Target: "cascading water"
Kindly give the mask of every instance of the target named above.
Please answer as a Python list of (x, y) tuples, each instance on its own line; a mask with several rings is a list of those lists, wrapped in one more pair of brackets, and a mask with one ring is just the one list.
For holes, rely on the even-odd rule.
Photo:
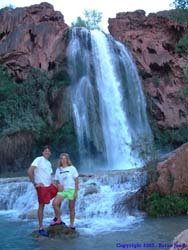
[[(116, 230), (124, 228), (128, 225), (139, 220), (137, 213), (130, 215), (127, 206), (126, 200), (130, 197), (143, 186), (146, 184), (146, 173), (140, 170), (115, 171), (104, 173), (83, 175), (79, 177), (79, 197), (76, 203), (76, 225), (82, 232), (87, 234), (94, 233), (98, 233), (102, 231), (107, 231)], [(6, 178), (0, 180), (0, 187), (1, 191), (0, 196), (0, 211), (2, 213), (8, 211), (16, 218), (25, 219), (35, 219), (35, 223), (37, 223), (37, 211), (38, 205), (36, 191), (28, 178), (22, 177), (16, 178)], [(44, 212), (45, 224), (49, 224), (50, 221), (54, 216), (52, 204), (48, 204), (45, 208)], [(68, 201), (66, 199), (61, 206), (62, 212), (62, 218), (68, 225), (69, 221)], [(136, 204), (132, 208), (137, 209)]]
[(139, 157), (138, 150), (133, 150), (133, 145), (142, 135), (147, 135), (147, 138), (152, 138), (152, 133), (147, 118), (145, 101), (141, 85), (137, 71), (132, 59), (124, 45), (116, 41), (111, 37), (97, 30), (89, 31), (85, 29), (80, 29), (74, 28), (71, 33), (71, 37), (67, 52), (69, 64), (69, 72), (72, 82), (71, 98), (73, 114), (78, 140), (80, 155), (84, 163), (88, 158), (92, 159), (92, 154), (101, 154), (103, 159), (107, 161), (108, 168), (126, 169), (141, 166), (142, 162)]

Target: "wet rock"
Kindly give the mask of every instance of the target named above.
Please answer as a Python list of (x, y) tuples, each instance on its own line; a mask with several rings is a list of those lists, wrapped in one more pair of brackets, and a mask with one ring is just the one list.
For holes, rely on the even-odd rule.
[[(46, 230), (48, 231), (49, 235), (48, 237), (51, 238), (58, 238), (77, 237), (79, 236), (79, 232), (75, 230), (71, 229), (68, 227), (64, 225), (57, 225), (53, 226), (50, 226), (45, 229)], [(32, 233), (32, 237), (35, 239), (40, 239), (45, 237), (43, 236), (41, 236), (38, 231), (37, 229), (37, 231), (33, 231)]]
[(163, 195), (167, 195), (175, 193), (186, 194), (188, 193), (188, 173), (187, 168), (188, 170), (188, 143), (185, 143), (180, 147), (172, 153), (170, 155), (167, 159), (157, 164), (157, 168), (156, 169), (158, 177), (157, 180), (149, 184), (148, 189), (148, 193), (150, 193), (154, 191), (156, 191)]
[[(22, 219), (36, 219), (38, 218), (37, 213), (38, 215), (38, 208), (34, 209), (32, 209), (28, 211), (24, 211), (24, 213), (19, 214), (19, 215), (18, 217)], [(53, 212), (48, 211), (44, 211), (44, 217), (47, 218), (53, 217)]]
[(90, 184), (87, 186), (86, 186), (84, 194), (84, 196), (86, 196), (94, 193), (98, 193), (100, 190), (100, 189), (97, 185), (96, 183), (92, 183)]
[(142, 208), (144, 200), (144, 196), (141, 189), (136, 192), (133, 191), (126, 194), (119, 200), (115, 203), (113, 209), (114, 213), (123, 214), (128, 214), (133, 215), (138, 212), (138, 208)]
[(37, 209), (34, 209), (28, 212), (24, 213), (23, 213), (19, 215), (19, 218), (24, 219), (37, 219)]
[(186, 229), (177, 236), (175, 238), (173, 241), (173, 242), (172, 246), (173, 245), (170, 249), (171, 250), (175, 250), (173, 249), (180, 250), (188, 250), (188, 229)]

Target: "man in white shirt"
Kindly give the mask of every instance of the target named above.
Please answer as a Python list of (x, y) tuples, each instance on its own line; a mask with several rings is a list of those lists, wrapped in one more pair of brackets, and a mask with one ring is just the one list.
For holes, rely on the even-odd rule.
[(36, 189), (37, 192), (39, 205), (38, 210), (39, 231), (40, 234), (44, 236), (48, 236), (48, 232), (43, 228), (43, 216), (44, 208), (45, 204), (49, 204), (51, 199), (55, 197), (57, 193), (57, 188), (52, 183), (52, 176), (51, 178), (52, 172), (52, 168), (51, 164), (48, 159), (49, 158), (51, 154), (51, 150), (49, 146), (47, 145), (48, 146), (44, 146), (42, 154), (42, 156), (36, 158), (31, 164), (31, 165), (28, 170), (28, 175), (31, 181)]

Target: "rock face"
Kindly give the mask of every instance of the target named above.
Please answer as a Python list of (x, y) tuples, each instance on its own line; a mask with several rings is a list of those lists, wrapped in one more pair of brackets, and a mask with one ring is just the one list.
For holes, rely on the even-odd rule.
[(25, 78), (30, 67), (40, 68), (48, 71), (52, 70), (57, 66), (55, 60), (59, 54), (63, 54), (65, 50), (68, 27), (65, 23), (63, 15), (59, 11), (54, 11), (53, 6), (47, 3), (43, 3), (35, 5), (29, 7), (12, 9), (10, 8), (5, 8), (0, 10), (0, 63), (6, 66), (11, 74), (18, 80), (21, 80)]
[(151, 183), (148, 187), (148, 193), (150, 193), (156, 191), (160, 192), (163, 195), (167, 195), (175, 193), (186, 194), (188, 193), (188, 171), (187, 173), (188, 165), (188, 143), (184, 144), (170, 155), (167, 159), (159, 163), (158, 162), (157, 169), (158, 177), (156, 182)]
[[(179, 55), (175, 52), (175, 47), (180, 38), (187, 32), (187, 28), (169, 20), (168, 18), (153, 14), (146, 17), (144, 11), (136, 11), (132, 13), (121, 13), (117, 14), (116, 18), (109, 19), (109, 30), (115, 38), (128, 45), (135, 59), (141, 75), (144, 85), (145, 91), (149, 101), (148, 105), (150, 113), (160, 128), (178, 128), (184, 123), (188, 122), (188, 100), (180, 95), (183, 84), (188, 83), (188, 70), (186, 62), (187, 58)], [(39, 68), (45, 70), (50, 75), (64, 71), (63, 67), (66, 67), (66, 51), (69, 31), (68, 26), (65, 24), (63, 15), (59, 11), (54, 11), (53, 6), (47, 3), (42, 3), (28, 7), (12, 9), (6, 8), (0, 10), (0, 64), (5, 65), (18, 82), (26, 78), (27, 74), (31, 67)], [(20, 131), (17, 133), (9, 135), (1, 141), (0, 153), (1, 171), (6, 167), (7, 170), (15, 166), (15, 171), (21, 166), (28, 166), (33, 140), (33, 133)], [(68, 87), (61, 87), (63, 88), (55, 92), (54, 102), (49, 104), (50, 110), (53, 114), (52, 126), (57, 129), (70, 120), (67, 97)], [(94, 187), (87, 192), (97, 192)], [(185, 77), (182, 79), (183, 71)]]
[[(187, 33), (188, 28), (177, 24), (166, 17), (155, 14), (149, 14), (147, 17), (142, 9), (134, 12), (118, 13), (115, 18), (109, 18), (109, 30), (112, 36), (119, 40), (128, 46), (134, 57), (144, 84), (144, 88), (147, 96), (148, 96), (148, 107), (150, 112), (160, 128), (178, 128), (184, 123), (188, 123), (188, 102), (185, 96), (181, 98), (182, 89), (188, 81), (187, 77), (188, 73), (187, 63), (188, 57), (178, 55), (175, 51), (176, 44), (182, 36)], [(183, 78), (183, 72), (185, 73)]]
[[(43, 70), (48, 76), (50, 78), (61, 71), (62, 76), (66, 70), (63, 65), (65, 58), (65, 52), (68, 40), (68, 26), (65, 24), (63, 15), (59, 11), (54, 11), (53, 6), (47, 3), (41, 3), (29, 7), (12, 9), (10, 8), (5, 8), (0, 10), (0, 64), (4, 65), (17, 82), (20, 83), (26, 78), (31, 67)], [(0, 148), (1, 152), (0, 159), (0, 172), (9, 171), (16, 171), (28, 167), (30, 163), (30, 157), (33, 144), (33, 133), (28, 129), (25, 131), (21, 130), (10, 133), (0, 139), (1, 144)], [(64, 123), (68, 122), (70, 118), (69, 109), (64, 107), (67, 100), (67, 88), (63, 86), (58, 88), (49, 102), (47, 109), (50, 107), (50, 112), (53, 113), (53, 123), (50, 123), (53, 128), (57, 129), (61, 128)]]
[(25, 168), (29, 166), (30, 162), (29, 163), (29, 158), (32, 147), (33, 137), (31, 133), (22, 131), (23, 132), (18, 132), (11, 135), (8, 135), (0, 141), (0, 153), (1, 151), (0, 158), (0, 163), (1, 161), (0, 168), (0, 172), (8, 172), (19, 171), (25, 167)]

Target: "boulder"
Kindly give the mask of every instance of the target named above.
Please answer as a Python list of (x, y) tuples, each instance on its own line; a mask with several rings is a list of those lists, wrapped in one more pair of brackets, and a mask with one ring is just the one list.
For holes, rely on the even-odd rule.
[(177, 236), (175, 238), (173, 241), (172, 248), (171, 246), (170, 250), (183, 250), (181, 249), (186, 250), (188, 250), (188, 229), (186, 229)]
[(150, 193), (154, 191), (156, 191), (163, 195), (169, 195), (175, 193), (183, 194), (187, 194), (188, 192), (188, 170), (187, 172), (188, 166), (188, 143), (185, 143), (180, 147), (176, 150), (171, 153), (167, 159), (163, 161), (158, 163), (156, 168), (158, 177), (157, 180), (149, 184), (148, 189), (147, 189), (149, 194)]
[[(46, 230), (47, 230), (49, 234), (49, 238), (62, 238), (73, 237), (77, 237), (79, 236), (79, 232), (75, 230), (70, 229), (70, 228), (65, 225), (57, 225), (53, 226), (50, 226), (45, 229)], [(37, 231), (33, 231), (32, 233), (32, 237), (35, 239), (40, 239), (45, 237), (43, 236), (41, 236), (38, 231), (37, 229)]]
[(131, 215), (135, 215), (139, 209), (143, 210), (144, 198), (143, 190), (141, 189), (137, 191), (136, 192), (132, 191), (131, 191), (127, 193), (122, 197), (118, 200), (116, 202), (113, 207), (113, 211), (117, 214), (117, 213), (122, 215), (123, 214), (127, 215), (127, 214)]
[(97, 193), (101, 190), (100, 189), (97, 185), (96, 183), (90, 183), (90, 184), (86, 186), (84, 193), (84, 196), (90, 195), (96, 193)]

